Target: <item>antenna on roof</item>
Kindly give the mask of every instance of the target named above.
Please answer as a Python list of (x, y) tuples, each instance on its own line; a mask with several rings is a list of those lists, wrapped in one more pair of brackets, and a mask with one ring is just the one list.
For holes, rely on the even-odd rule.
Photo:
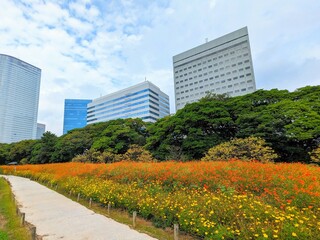
[(208, 43), (208, 38), (205, 38), (205, 43)]
[(147, 78), (145, 76), (145, 81), (147, 81)]

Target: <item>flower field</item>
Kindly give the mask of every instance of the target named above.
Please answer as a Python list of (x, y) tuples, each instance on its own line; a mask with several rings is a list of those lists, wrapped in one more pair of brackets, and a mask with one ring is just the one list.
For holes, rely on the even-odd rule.
[(176, 162), (148, 163), (123, 162), (111, 164), (97, 164), (67, 163), (42, 165), (2, 166), (3, 174), (15, 174), (32, 178), (41, 181), (57, 184), (67, 191), (80, 194), (103, 204), (111, 203), (115, 207), (132, 211), (136, 210), (139, 215), (154, 222), (157, 227), (171, 227), (174, 223), (179, 223), (181, 230), (204, 239), (320, 239), (320, 168), (301, 164), (266, 164), (250, 162), (230, 161), (232, 162), (196, 162), (180, 163)]

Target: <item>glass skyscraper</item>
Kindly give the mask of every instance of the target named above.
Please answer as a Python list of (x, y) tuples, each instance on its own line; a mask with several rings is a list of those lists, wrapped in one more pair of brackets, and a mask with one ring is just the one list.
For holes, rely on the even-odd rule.
[(154, 122), (158, 119), (170, 114), (169, 97), (156, 86), (148, 81), (146, 81), (141, 83), (108, 95), (95, 99), (90, 103), (88, 105), (87, 122), (88, 124), (122, 118), (140, 118), (145, 121)]
[(36, 139), (37, 129), (37, 121), (39, 97), (41, 74), (41, 69), (14, 57), (3, 54), (0, 54), (0, 143), (8, 143), (15, 142), (27, 139)]
[(92, 102), (92, 100), (78, 99), (65, 99), (64, 112), (63, 134), (65, 134), (69, 131), (76, 128), (81, 128), (87, 125), (87, 104), (91, 102)]

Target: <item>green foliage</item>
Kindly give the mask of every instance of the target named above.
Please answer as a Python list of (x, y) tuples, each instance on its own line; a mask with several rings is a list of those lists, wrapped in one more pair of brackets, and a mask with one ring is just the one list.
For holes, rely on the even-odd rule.
[(58, 137), (54, 134), (48, 131), (43, 134), (43, 135), (41, 139), (35, 144), (31, 153), (31, 156), (30, 163), (38, 163), (36, 164), (43, 163), (49, 163), (56, 162), (53, 156), (55, 149), (55, 145), (58, 139)]
[(206, 96), (200, 99), (199, 101), (203, 101), (206, 102), (214, 100), (223, 101), (227, 100), (229, 97), (229, 95), (225, 93), (223, 94), (218, 94), (211, 92), (206, 92)]
[(307, 87), (298, 89), (291, 93), (286, 90), (259, 90), (251, 94), (232, 98), (220, 97), (213, 94), (207, 96), (196, 103), (188, 104), (174, 115), (169, 117), (164, 118), (158, 121), (148, 129), (150, 136), (147, 140), (147, 147), (157, 159), (163, 160), (171, 158), (180, 160), (187, 159), (200, 159), (208, 150), (210, 146), (214, 146), (230, 140), (235, 137), (240, 138), (246, 138), (250, 136), (261, 137), (274, 149), (279, 156), (277, 161), (288, 162), (310, 162), (309, 152), (314, 149), (320, 140), (320, 86)]
[(12, 144), (10, 145), (12, 145), (10, 149), (9, 156), (8, 160), (11, 162), (17, 162), (19, 163), (22, 159), (27, 163), (30, 161), (31, 157), (31, 153), (34, 146), (38, 141), (36, 140), (25, 140)]
[(110, 162), (119, 161), (119, 157), (127, 152), (130, 145), (144, 146), (158, 160), (170, 160), (186, 161), (192, 159), (201, 159), (210, 147), (229, 141), (234, 138), (246, 138), (252, 136), (263, 138), (275, 151), (279, 156), (276, 161), (285, 162), (303, 162), (307, 163), (314, 161), (308, 153), (317, 147), (320, 141), (320, 86), (308, 86), (292, 92), (285, 90), (259, 90), (251, 94), (230, 98), (225, 95), (219, 95), (212, 93), (192, 104), (188, 104), (174, 115), (165, 117), (152, 124), (144, 122), (140, 119), (119, 119), (106, 122), (91, 124), (81, 129), (75, 129), (60, 137), (48, 132), (39, 140), (25, 140), (20, 142), (8, 144), (0, 144), (0, 165), (13, 161), (19, 162), (23, 164), (30, 163), (67, 162), (75, 157), (80, 158), (88, 149), (93, 162)]
[(92, 149), (97, 150), (101, 152), (105, 151), (110, 152), (116, 154), (123, 154), (129, 149), (129, 145), (133, 144), (144, 145), (145, 143), (147, 134), (146, 129), (146, 124), (140, 119), (119, 119), (115, 120), (111, 120), (103, 131), (99, 138), (98, 138), (93, 142)]
[(0, 143), (0, 165), (2, 165), (9, 161), (9, 158), (10, 146), (11, 145), (7, 144)]
[(59, 138), (55, 146), (55, 150), (53, 155), (52, 157), (54, 162), (67, 162), (72, 160), (72, 158), (76, 156), (85, 152), (85, 150), (90, 149), (93, 141), (93, 139), (90, 134), (82, 129), (77, 131), (72, 131), (69, 133)]
[(199, 159), (203, 156), (203, 153), (207, 151), (209, 147), (220, 143), (234, 136), (236, 128), (233, 121), (225, 106), (225, 102), (218, 100), (207, 101), (206, 99), (199, 102), (186, 105), (183, 109), (179, 110), (175, 115), (164, 118), (158, 121), (148, 129), (150, 136), (147, 140), (147, 149), (150, 150), (157, 159), (163, 160), (174, 157), (178, 158), (178, 160)]
[(235, 138), (228, 142), (222, 143), (209, 149), (208, 153), (201, 159), (204, 161), (219, 161), (224, 160), (222, 161), (227, 161), (231, 159), (237, 159), (245, 161), (251, 161), (255, 160), (261, 162), (269, 162), (273, 160), (278, 157), (270, 147), (266, 146), (266, 142), (262, 138), (254, 137), (250, 137), (242, 139)]
[(147, 162), (153, 162), (155, 161), (149, 151), (146, 150), (142, 147), (138, 145), (134, 144), (129, 146), (129, 148), (125, 154), (117, 154), (110, 152), (106, 151), (102, 152), (102, 153), (93, 149), (87, 150), (82, 154), (79, 154), (75, 156), (72, 160), (74, 162), (81, 162), (102, 163), (112, 163), (121, 161), (125, 160), (126, 161)]

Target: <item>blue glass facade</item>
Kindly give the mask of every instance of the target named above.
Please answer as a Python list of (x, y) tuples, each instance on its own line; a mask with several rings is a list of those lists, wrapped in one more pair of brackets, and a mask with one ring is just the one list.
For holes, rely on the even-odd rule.
[(65, 99), (64, 114), (63, 134), (65, 134), (69, 131), (76, 128), (81, 128), (87, 125), (87, 104), (91, 103), (92, 101), (93, 100), (75, 99)]
[(88, 124), (120, 118), (140, 118), (145, 121), (154, 122), (158, 119), (170, 114), (169, 109), (169, 96), (164, 94), (158, 87), (147, 81), (112, 94), (107, 95), (98, 99), (93, 100), (92, 103), (88, 104), (87, 122)]

